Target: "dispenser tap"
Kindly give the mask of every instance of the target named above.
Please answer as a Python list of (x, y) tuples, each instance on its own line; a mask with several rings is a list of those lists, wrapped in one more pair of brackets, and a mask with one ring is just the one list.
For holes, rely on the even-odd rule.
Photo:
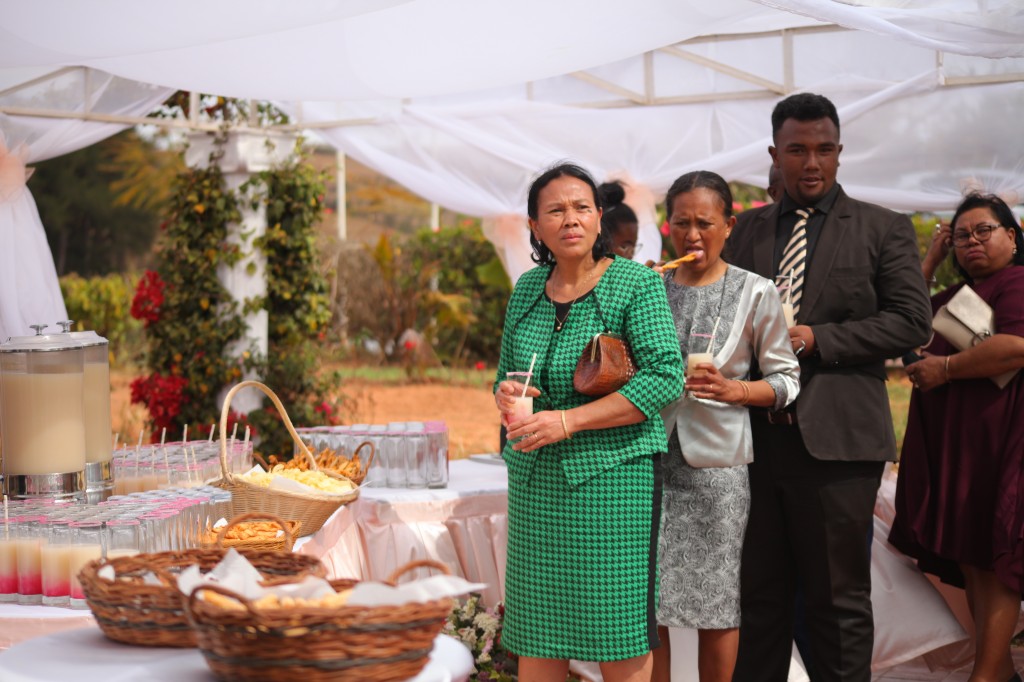
[(36, 336), (43, 335), (44, 330), (48, 327), (48, 325), (41, 324), (29, 325), (29, 326), (36, 331)]
[(70, 332), (70, 327), (74, 324), (75, 320), (66, 320), (62, 321), (58, 321), (56, 324), (62, 328), (62, 332), (66, 334)]

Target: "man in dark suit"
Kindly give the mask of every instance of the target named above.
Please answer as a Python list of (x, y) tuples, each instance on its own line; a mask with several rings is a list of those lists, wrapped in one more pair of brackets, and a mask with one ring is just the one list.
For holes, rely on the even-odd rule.
[(781, 101), (772, 113), (773, 143), (769, 151), (786, 190), (779, 202), (741, 214), (729, 242), (727, 261), (775, 280), (790, 290), (797, 323), (788, 332), (801, 365), (802, 394), (786, 412), (751, 409), (755, 461), (749, 468), (752, 501), (742, 560), (740, 645), (735, 681), (787, 679), (793, 637), (794, 591), (798, 579), (802, 587), (816, 681), (869, 680), (874, 627), (870, 599), (870, 536), (875, 498), (885, 461), (895, 460), (895, 441), (886, 389), (884, 361), (927, 342), (930, 334), (930, 305), (920, 266), (915, 233), (908, 217), (848, 197), (835, 181), (841, 152), (839, 119), (833, 104), (822, 95), (798, 94)]

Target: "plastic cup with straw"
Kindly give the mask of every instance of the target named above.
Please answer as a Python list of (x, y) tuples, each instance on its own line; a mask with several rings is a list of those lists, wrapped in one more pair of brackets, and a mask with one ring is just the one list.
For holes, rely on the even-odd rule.
[(526, 418), (533, 414), (533, 398), (527, 394), (537, 356), (535, 352), (532, 357), (528, 372), (510, 372), (506, 375), (508, 380), (522, 383), (523, 388), (520, 394), (513, 396), (514, 403), (509, 416), (509, 423), (511, 424)]

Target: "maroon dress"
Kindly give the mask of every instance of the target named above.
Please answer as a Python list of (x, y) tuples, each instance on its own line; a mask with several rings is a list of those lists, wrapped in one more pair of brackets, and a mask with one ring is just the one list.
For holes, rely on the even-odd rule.
[[(896, 516), (889, 540), (901, 552), (917, 559), (921, 569), (955, 585), (964, 586), (959, 563), (994, 571), (1001, 582), (1024, 595), (1024, 430), (1024, 370), (1002, 390), (989, 379), (958, 379), (925, 393), (916, 389), (912, 392), (906, 434), (901, 456), (895, 504)], [(1024, 336), (1024, 267), (1011, 265), (973, 288), (994, 310), (997, 333)], [(937, 333), (927, 351), (946, 356), (957, 351)], [(933, 311), (950, 299), (962, 285), (958, 285), (933, 296)]]

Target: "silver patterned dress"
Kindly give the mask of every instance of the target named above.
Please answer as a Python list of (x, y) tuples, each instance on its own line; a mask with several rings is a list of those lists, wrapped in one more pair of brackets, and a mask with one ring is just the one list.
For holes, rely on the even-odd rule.
[[(673, 429), (664, 466), (663, 510), (659, 546), (660, 599), (657, 622), (664, 626), (700, 629), (723, 629), (740, 627), (739, 573), (741, 552), (750, 506), (750, 493), (746, 465), (693, 467), (686, 461), (677, 431)], [(736, 324), (747, 324), (748, 311), (739, 310), (747, 272), (731, 266), (717, 282), (701, 287), (682, 286), (665, 276), (667, 295), (674, 317), (684, 363), (690, 353), (706, 352), (714, 329), (712, 354), (720, 355)], [(786, 405), (795, 396), (796, 382), (791, 373), (764, 377), (776, 392), (778, 406)]]

